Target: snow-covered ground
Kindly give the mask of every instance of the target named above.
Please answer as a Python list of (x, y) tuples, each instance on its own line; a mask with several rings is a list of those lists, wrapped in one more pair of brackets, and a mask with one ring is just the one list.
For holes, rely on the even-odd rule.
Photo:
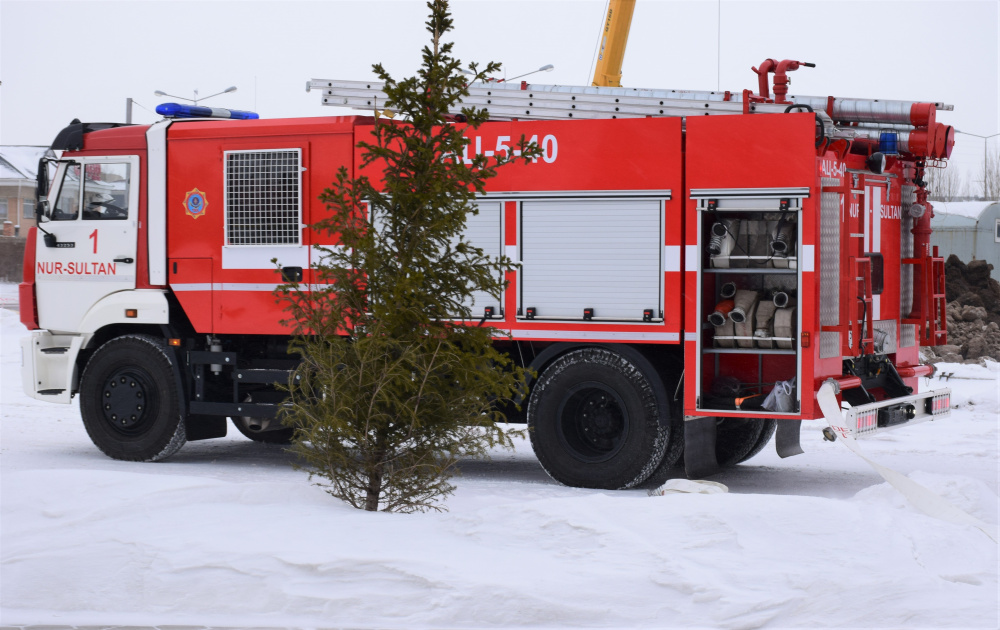
[[(647, 496), (645, 491), (608, 492), (563, 488), (544, 475), (526, 442), (488, 462), (466, 462), (448, 513), (409, 515), (359, 512), (329, 497), (292, 468), (286, 452), (250, 442), (239, 435), (189, 444), (166, 463), (142, 464), (111, 461), (90, 445), (76, 407), (36, 402), (21, 394), (19, 338), (26, 333), (13, 312), (2, 308), (2, 380), (0, 556), (0, 624), (269, 626), (386, 628), (522, 626), (542, 627), (885, 628), (998, 627), (998, 546), (978, 529), (950, 524), (919, 513), (843, 444), (822, 442), (819, 422), (803, 428), (804, 455), (781, 461), (771, 449), (714, 479), (729, 486), (729, 494)], [(952, 418), (911, 427), (861, 442), (867, 454), (927, 486), (986, 523), (997, 524), (1000, 373), (976, 366), (938, 365), (952, 373)]]

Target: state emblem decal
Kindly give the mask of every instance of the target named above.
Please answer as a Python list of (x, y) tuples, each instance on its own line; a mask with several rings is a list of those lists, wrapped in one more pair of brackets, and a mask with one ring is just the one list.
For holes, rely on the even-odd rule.
[(184, 205), (186, 213), (196, 219), (203, 216), (208, 203), (205, 197), (205, 193), (196, 188), (186, 193)]

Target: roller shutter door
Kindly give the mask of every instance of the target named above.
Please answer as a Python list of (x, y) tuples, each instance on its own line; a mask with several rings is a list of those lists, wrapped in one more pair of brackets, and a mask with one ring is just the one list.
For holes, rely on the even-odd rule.
[[(478, 202), (479, 211), (478, 215), (467, 214), (464, 236), (471, 245), (482, 249), (485, 255), (492, 260), (499, 258), (502, 251), (502, 202)], [(501, 317), (501, 301), (486, 292), (478, 291), (472, 295), (472, 300), (466, 301), (465, 305), (469, 307), (474, 318), (483, 317), (485, 307), (493, 306), (494, 317)]]
[(521, 224), (521, 308), (536, 308), (536, 318), (582, 319), (584, 309), (593, 308), (595, 320), (642, 321), (644, 309), (653, 309), (654, 318), (660, 318), (662, 273), (661, 258), (663, 238), (661, 203), (656, 200), (608, 200), (525, 201), (522, 205)]

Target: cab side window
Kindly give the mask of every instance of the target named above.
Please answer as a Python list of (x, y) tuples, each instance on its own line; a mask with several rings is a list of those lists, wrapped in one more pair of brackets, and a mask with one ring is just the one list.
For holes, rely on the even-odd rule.
[(83, 197), (84, 201), (83, 212), (83, 220), (124, 220), (128, 218), (129, 184), (129, 164), (112, 163), (86, 164), (83, 170), (84, 176)]
[(78, 164), (72, 164), (66, 169), (58, 198), (50, 218), (54, 221), (63, 221), (76, 220), (79, 216), (79, 210), (82, 167)]

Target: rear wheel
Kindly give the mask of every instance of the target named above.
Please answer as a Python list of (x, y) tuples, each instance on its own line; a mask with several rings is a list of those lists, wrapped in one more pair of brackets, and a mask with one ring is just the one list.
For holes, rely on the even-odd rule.
[(724, 418), (717, 423), (716, 449), (716, 457), (720, 468), (731, 467), (747, 459), (764, 447), (762, 443), (755, 451), (764, 429), (765, 419), (749, 418)]
[(96, 350), (85, 367), (80, 384), (80, 408), (85, 427), (94, 444), (110, 458), (131, 461), (153, 461), (165, 459), (179, 450), (186, 441), (185, 424), (181, 413), (172, 362), (162, 341), (145, 335), (130, 335), (113, 339)]
[(669, 442), (669, 407), (662, 383), (653, 367), (639, 355), (627, 357), (622, 353), (603, 348), (595, 347), (574, 350), (556, 359), (543, 373), (532, 389), (527, 410), (527, 419), (532, 446), (542, 466), (551, 477), (568, 486), (613, 489), (633, 487), (648, 478), (661, 462)]
[(741, 458), (738, 463), (740, 463), (748, 460), (760, 452), (769, 442), (776, 432), (777, 420), (770, 418), (760, 420), (763, 424), (760, 435), (755, 443), (748, 453)]

